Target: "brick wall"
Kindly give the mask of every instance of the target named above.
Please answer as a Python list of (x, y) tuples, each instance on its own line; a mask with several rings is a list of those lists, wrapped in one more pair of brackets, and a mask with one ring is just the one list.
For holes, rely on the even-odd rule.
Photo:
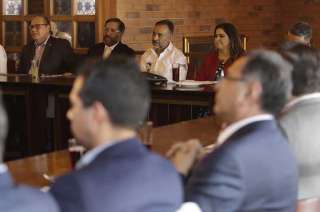
[(176, 28), (174, 42), (180, 49), (182, 46), (182, 37), (190, 35), (208, 35), (213, 33), (215, 24), (224, 21), (229, 21), (235, 24), (241, 33), (247, 35), (249, 39), (248, 44), (249, 49), (261, 47), (276, 48), (282, 37), (283, 32), (282, 15), (282, 5), (279, 0), (261, 0), (257, 1), (249, 0), (139, 0), (135, 1), (131, 0), (117, 0), (117, 16), (126, 23), (127, 29), (123, 40), (136, 50), (143, 50), (151, 46), (151, 35), (153, 26), (156, 21), (167, 18), (171, 19), (175, 22)]

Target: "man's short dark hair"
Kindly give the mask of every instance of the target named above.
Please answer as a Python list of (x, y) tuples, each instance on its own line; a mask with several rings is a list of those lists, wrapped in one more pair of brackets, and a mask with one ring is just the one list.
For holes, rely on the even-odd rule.
[(294, 35), (302, 37), (300, 36), (302, 36), (306, 39), (310, 40), (312, 37), (312, 28), (309, 23), (303, 22), (299, 22), (295, 24), (290, 28), (289, 32)]
[(292, 66), (282, 57), (278, 53), (270, 51), (264, 50), (260, 50), (258, 51), (254, 51), (248, 55), (248, 60), (243, 70), (243, 79), (252, 79), (257, 80), (261, 83), (263, 91), (260, 98), (261, 102), (261, 109), (265, 111), (275, 115), (281, 111), (283, 107), (286, 103), (291, 92), (292, 87), (291, 76), (291, 72)]
[(293, 83), (293, 87), (292, 94), (295, 96), (316, 92), (320, 92), (320, 54), (319, 50), (302, 44), (299, 44), (289, 49), (284, 53), (289, 62), (291, 62), (293, 66), (292, 79)]
[(118, 18), (111, 18), (107, 20), (106, 19), (105, 25), (107, 25), (107, 23), (112, 22), (114, 22), (118, 23), (118, 30), (123, 34), (125, 30), (125, 24)]
[(80, 97), (85, 107), (89, 107), (96, 101), (101, 102), (108, 112), (113, 124), (120, 127), (137, 128), (145, 119), (148, 112), (150, 101), (150, 92), (148, 84), (142, 75), (138, 66), (133, 59), (122, 57), (116, 57), (109, 60), (100, 61), (88, 67), (90, 73), (85, 80), (82, 88), (80, 92)]
[(164, 20), (163, 20), (156, 22), (155, 26), (160, 25), (166, 25), (172, 34), (174, 31), (174, 26), (173, 22), (167, 19), (166, 19)]

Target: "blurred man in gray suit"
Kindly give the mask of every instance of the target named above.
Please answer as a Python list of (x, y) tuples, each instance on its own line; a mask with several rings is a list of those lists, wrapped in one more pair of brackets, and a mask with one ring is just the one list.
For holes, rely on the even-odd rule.
[(289, 142), (292, 146), (298, 162), (299, 174), (299, 199), (320, 196), (320, 141), (320, 131), (319, 129), (320, 123), (320, 56), (319, 51), (301, 44), (294, 47), (286, 53), (289, 55), (289, 59), (293, 64), (292, 81), (293, 79), (293, 98), (287, 105), (280, 119), (281, 126), (282, 126), (288, 137)]
[(291, 65), (275, 52), (267, 51), (258, 51), (249, 54), (239, 59), (229, 67), (227, 76), (216, 86), (214, 113), (227, 125), (220, 133), (216, 142), (216, 149), (210, 152), (201, 159), (190, 172), (190, 169), (201, 151), (201, 147), (197, 147), (195, 142), (190, 141), (172, 149), (168, 155), (180, 173), (185, 174), (190, 174), (186, 187), (186, 201), (197, 203), (203, 212), (268, 211), (295, 212), (298, 177), (294, 156), (274, 117), (284, 106), (291, 91)]
[(3, 212), (57, 212), (58, 210), (57, 206), (53, 199), (48, 194), (36, 189), (31, 188), (24, 186), (19, 186), (15, 185), (9, 173), (6, 165), (2, 161), (5, 144), (4, 144), (6, 137), (8, 128), (7, 117), (6, 113), (3, 107), (2, 99), (0, 95), (0, 192), (1, 196), (0, 201), (0, 211)]

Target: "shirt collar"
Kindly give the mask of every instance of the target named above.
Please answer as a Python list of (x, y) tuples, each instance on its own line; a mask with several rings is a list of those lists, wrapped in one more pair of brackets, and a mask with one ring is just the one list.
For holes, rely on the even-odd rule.
[(86, 152), (77, 163), (76, 165), (76, 169), (79, 169), (84, 167), (90, 164), (101, 152), (110, 147), (116, 143), (118, 142), (108, 142), (104, 144), (94, 148)]
[[(162, 55), (167, 53), (168, 52), (172, 51), (173, 47), (173, 45), (171, 41), (168, 46), (164, 49), (164, 51), (160, 53), (159, 57), (163, 56)], [(151, 48), (151, 50), (155, 56), (156, 54), (157, 58), (158, 56), (155, 50), (153, 49), (155, 48)]]
[(251, 117), (243, 119), (239, 121), (233, 123), (224, 129), (219, 135), (217, 141), (217, 145), (219, 146), (222, 144), (229, 138), (237, 131), (242, 128), (250, 124), (255, 122), (268, 120), (272, 120), (274, 119), (272, 115), (270, 114), (262, 114), (258, 115), (252, 116)]
[(47, 43), (50, 37), (50, 34), (45, 41), (40, 44), (37, 44), (34, 40), (34, 43), (36, 47), (41, 46), (45, 46)]
[(105, 48), (110, 48), (112, 51), (119, 43), (118, 41), (117, 43), (111, 46), (109, 46), (105, 45)]
[(297, 97), (288, 102), (285, 107), (283, 111), (287, 111), (294, 106), (303, 101), (309, 100), (311, 99), (320, 98), (320, 92), (314, 92), (316, 93), (307, 94)]
[(0, 174), (3, 174), (7, 172), (8, 170), (7, 166), (5, 164), (1, 163), (0, 164)]

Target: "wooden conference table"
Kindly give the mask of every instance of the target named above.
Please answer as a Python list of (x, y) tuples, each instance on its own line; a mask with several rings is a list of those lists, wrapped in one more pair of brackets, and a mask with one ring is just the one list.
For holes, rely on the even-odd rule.
[[(71, 164), (69, 154), (67, 150), (63, 150), (35, 156), (13, 161), (7, 162), (9, 169), (17, 183), (23, 183), (35, 186), (46, 186), (49, 182), (42, 177), (44, 173), (54, 176), (59, 176), (71, 170)], [(162, 155), (164, 155), (169, 148), (176, 142), (181, 141), (185, 141), (192, 138), (198, 138), (204, 146), (215, 142), (220, 127), (219, 120), (215, 117), (209, 117), (187, 121), (156, 128), (153, 129), (154, 144), (152, 146), (152, 150)]]
[[(69, 123), (65, 116), (67, 110), (69, 106), (68, 95), (70, 91), (75, 77), (71, 76), (67, 77), (63, 76), (58, 76), (44, 77), (37, 81), (33, 80), (30, 75), (22, 75), (13, 74), (9, 75), (0, 75), (0, 86), (4, 96), (5, 104), (7, 104), (10, 122), (10, 130), (8, 138), (12, 140), (7, 144), (13, 144), (17, 143), (17, 145), (23, 153), (20, 157), (23, 157), (66, 148), (67, 143), (67, 139), (71, 137), (69, 127)], [(214, 92), (212, 86), (207, 86), (197, 89), (187, 89), (179, 88), (171, 84), (161, 86), (151, 86), (152, 99), (152, 103), (148, 118), (149, 120), (153, 121), (155, 126), (161, 126), (186, 120), (190, 120), (199, 117), (201, 110), (208, 111), (212, 110)], [(50, 100), (54, 110), (51, 110), (51, 116), (48, 107)]]

